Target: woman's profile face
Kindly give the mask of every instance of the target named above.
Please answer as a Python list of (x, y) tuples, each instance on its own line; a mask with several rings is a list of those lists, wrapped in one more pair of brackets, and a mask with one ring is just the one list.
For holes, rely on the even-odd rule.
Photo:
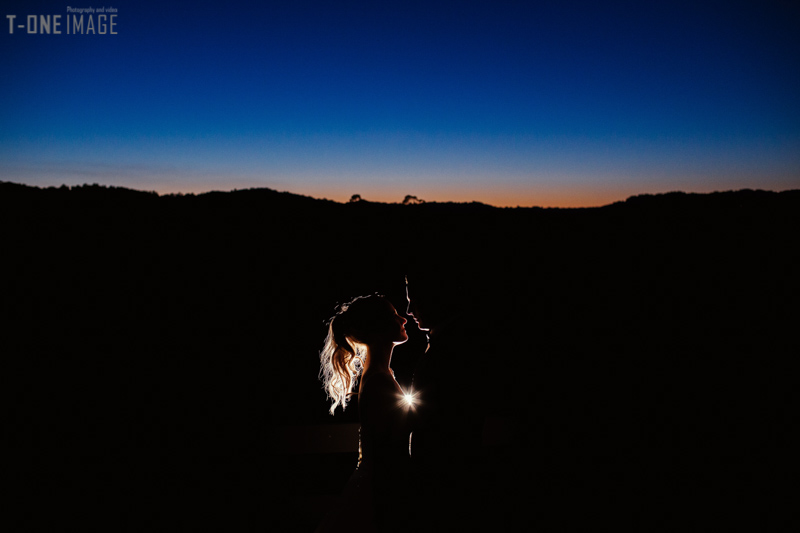
[(392, 343), (396, 345), (404, 343), (409, 339), (405, 329), (406, 319), (400, 316), (392, 304), (383, 298), (378, 301), (373, 300), (367, 308), (361, 307), (359, 311), (359, 317), (356, 328), (350, 331), (348, 335), (358, 342), (366, 344), (375, 344)]
[(390, 304), (387, 304), (391, 312), (391, 319), (393, 323), (393, 343), (397, 345), (405, 342), (409, 339), (407, 333), (405, 330), (406, 319), (399, 315), (394, 307)]

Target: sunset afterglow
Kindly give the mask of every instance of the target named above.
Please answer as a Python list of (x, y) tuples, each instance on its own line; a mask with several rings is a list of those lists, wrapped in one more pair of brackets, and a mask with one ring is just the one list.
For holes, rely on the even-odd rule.
[[(608, 204), (637, 194), (752, 189), (783, 190), (800, 187), (800, 81), (795, 64), (800, 51), (800, 33), (796, 32), (797, 9), (789, 3), (739, 6), (724, 10), (701, 4), (570, 3), (544, 6), (528, 3), (449, 3), (340, 5), (327, 2), (249, 5), (244, 10), (230, 3), (202, 7), (193, 2), (139, 2), (114, 6), (114, 33), (52, 33), (55, 16), (67, 17), (66, 4), (50, 0), (33, 4), (16, 0), (5, 6), (0, 66), (7, 75), (0, 89), (3, 114), (0, 136), (0, 179), (38, 186), (98, 184), (169, 193), (197, 193), (261, 187), (344, 202), (356, 193), (370, 201), (399, 202), (408, 194), (427, 201), (477, 201), (498, 206), (582, 207)], [(24, 25), (29, 15), (51, 22), (30, 32)]]

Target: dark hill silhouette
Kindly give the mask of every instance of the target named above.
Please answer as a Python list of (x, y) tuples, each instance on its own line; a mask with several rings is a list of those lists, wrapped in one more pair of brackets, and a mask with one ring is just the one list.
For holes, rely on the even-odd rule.
[[(46, 495), (71, 494), (101, 503), (69, 516), (86, 522), (97, 508), (126, 508), (133, 530), (178, 523), (231, 530), (297, 520), (295, 463), (272, 451), (274, 426), (357, 421), (355, 408), (331, 419), (317, 376), (317, 354), (335, 303), (378, 290), (404, 309), (404, 275), (408, 269), (450, 265), (477, 297), (469, 315), (477, 328), (492, 330), (497, 348), (475, 372), (476, 384), (513, 438), (498, 454), (498, 477), (516, 487), (521, 476), (526, 489), (503, 495), (511, 508), (529, 509), (533, 502), (576, 521), (630, 523), (635, 518), (670, 529), (698, 510), (702, 520), (721, 520), (716, 511), (743, 524), (757, 516), (748, 499), (786, 445), (793, 360), (796, 355), (800, 192), (737, 191), (703, 194), (641, 195), (603, 207), (580, 209), (498, 208), (478, 203), (340, 203), (262, 189), (171, 196), (103, 186), (43, 188), (0, 182), (3, 356), (11, 383), (6, 390), (11, 442), (30, 459), (20, 462), (19, 485)], [(410, 341), (396, 350), (394, 367), (400, 384), (407, 384), (425, 340), (413, 330)], [(309, 458), (306, 482), (330, 483)], [(283, 499), (268, 499), (277, 486)], [(552, 517), (542, 509), (542, 526)]]

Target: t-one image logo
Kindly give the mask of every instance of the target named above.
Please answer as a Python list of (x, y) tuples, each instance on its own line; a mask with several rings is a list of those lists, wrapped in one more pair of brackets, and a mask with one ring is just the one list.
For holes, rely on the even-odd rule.
[(19, 16), (10, 14), (6, 15), (9, 33), (60, 35), (66, 34), (79, 35), (118, 35), (118, 9), (113, 7), (87, 8), (76, 8), (68, 6), (66, 15), (56, 14), (40, 14)]

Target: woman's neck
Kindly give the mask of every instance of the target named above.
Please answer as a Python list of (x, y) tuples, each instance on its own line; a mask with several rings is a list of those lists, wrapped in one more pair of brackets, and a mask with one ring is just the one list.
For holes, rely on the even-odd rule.
[(371, 346), (367, 347), (363, 371), (365, 374), (367, 371), (374, 372), (378, 372), (391, 373), (390, 365), (394, 344), (389, 344), (391, 345)]

